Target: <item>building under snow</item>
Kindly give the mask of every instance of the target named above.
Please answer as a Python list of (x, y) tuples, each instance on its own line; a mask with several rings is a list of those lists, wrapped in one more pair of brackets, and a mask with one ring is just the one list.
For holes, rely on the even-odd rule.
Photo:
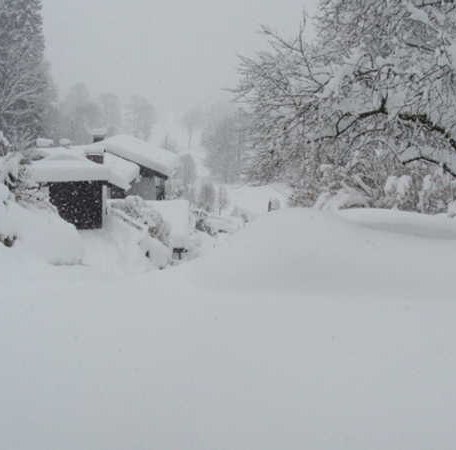
[(130, 136), (121, 135), (105, 139), (96, 136), (94, 144), (79, 146), (46, 147), (36, 149), (37, 159), (30, 164), (29, 170), (31, 178), (40, 185), (48, 188), (51, 203), (56, 207), (63, 218), (80, 229), (88, 229), (101, 228), (107, 211), (106, 202), (107, 198), (123, 198), (129, 195), (137, 195), (146, 200), (161, 200), (165, 198), (166, 180), (172, 175), (177, 163), (177, 157), (172, 153)]

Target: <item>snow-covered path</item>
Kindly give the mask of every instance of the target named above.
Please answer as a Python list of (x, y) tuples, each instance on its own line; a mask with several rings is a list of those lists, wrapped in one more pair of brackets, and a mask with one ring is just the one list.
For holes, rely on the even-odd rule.
[[(409, 222), (411, 229), (422, 226), (422, 216), (385, 213), (366, 224), (361, 212), (344, 213), (339, 217), (313, 211), (289, 210), (264, 217), (200, 260), (167, 271), (133, 275), (105, 274), (100, 278), (86, 267), (35, 268), (2, 264), (2, 277), (7, 275), (1, 297), (0, 448), (16, 450), (218, 449), (389, 449), (453, 449), (456, 438), (454, 423), (456, 416), (456, 339), (454, 288), (456, 239), (435, 239), (402, 232), (380, 231), (373, 223)], [(451, 232), (452, 222), (435, 217), (426, 228)], [(20, 283), (16, 270), (22, 267), (25, 282)], [(7, 261), (2, 250), (0, 262)]]

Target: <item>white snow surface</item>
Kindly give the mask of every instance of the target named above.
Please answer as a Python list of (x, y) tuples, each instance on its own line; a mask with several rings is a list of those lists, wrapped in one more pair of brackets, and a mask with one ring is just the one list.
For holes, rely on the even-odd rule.
[(55, 182), (101, 181), (108, 181), (110, 177), (109, 169), (103, 165), (95, 163), (87, 159), (66, 155), (61, 157), (51, 156), (34, 162), (29, 165), (27, 169), (32, 180), (38, 183)]
[(135, 179), (139, 178), (140, 173), (140, 169), (138, 165), (122, 158), (120, 158), (108, 153), (104, 155), (104, 165), (109, 171), (109, 179), (110, 183), (121, 188), (128, 191), (131, 187), (131, 185)]
[(174, 248), (188, 248), (189, 242), (191, 225), (190, 216), (190, 206), (188, 200), (175, 200), (165, 201), (147, 201), (162, 217), (167, 222), (170, 227), (170, 245)]
[[(17, 238), (14, 248), (5, 253), (5, 257), (10, 256), (13, 260), (18, 252), (25, 258), (33, 259), (37, 263), (47, 263), (57, 265), (68, 265), (82, 263), (83, 249), (82, 241), (74, 226), (62, 220), (56, 212), (35, 208), (26, 208), (14, 202), (9, 202), (5, 205), (0, 201), (0, 234), (7, 236), (16, 236)], [(3, 261), (0, 256), (0, 271), (4, 269), (2, 265), (8, 263), (8, 258)], [(9, 276), (8, 272), (3, 271), (0, 278)], [(0, 290), (0, 298), (6, 293)], [(0, 251), (5, 250), (0, 243)], [(19, 267), (18, 276), (21, 271)]]
[(167, 176), (171, 176), (178, 162), (176, 155), (169, 151), (131, 136), (125, 135), (118, 135), (107, 139), (99, 143), (100, 146), (103, 145), (107, 152), (141, 165), (145, 167), (163, 174)]
[(291, 209), (265, 215), (199, 259), (170, 270), (124, 275), (100, 276), (91, 266), (53, 267), (23, 261), (21, 253), (0, 246), (0, 326), (1, 384), (0, 432), (2, 448), (14, 450), (120, 450), (129, 449), (232, 450), (259, 449), (363, 450), (368, 449), (453, 450), (455, 441), (456, 351), (454, 260), (456, 249), (456, 222), (443, 216), (431, 217), (397, 212), (364, 210), (337, 212)]

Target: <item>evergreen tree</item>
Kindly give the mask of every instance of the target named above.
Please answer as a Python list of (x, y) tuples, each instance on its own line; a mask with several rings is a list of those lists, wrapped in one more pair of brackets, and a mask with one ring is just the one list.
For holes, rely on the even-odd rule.
[(29, 144), (44, 131), (46, 114), (53, 99), (53, 91), (48, 66), (44, 59), (45, 41), (44, 41), (41, 0), (4, 0), (0, 5), (0, 127), (13, 144), (23, 148)]

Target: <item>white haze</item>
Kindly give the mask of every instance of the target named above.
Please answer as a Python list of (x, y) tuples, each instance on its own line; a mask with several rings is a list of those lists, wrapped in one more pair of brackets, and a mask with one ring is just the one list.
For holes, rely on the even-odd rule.
[(266, 24), (286, 34), (296, 33), (303, 10), (313, 12), (315, 0), (232, 0), (228, 1), (210, 0), (154, 0), (79, 0), (75, 1), (45, 0), (44, 5), (45, 30), (47, 39), (47, 53), (52, 66), (52, 73), (62, 95), (70, 85), (81, 81), (86, 83), (94, 94), (110, 91), (124, 97), (137, 93), (148, 97), (159, 109), (178, 113), (194, 105), (217, 100), (226, 95), (221, 89), (236, 85), (237, 54), (251, 54), (265, 45), (258, 33), (261, 24)]

